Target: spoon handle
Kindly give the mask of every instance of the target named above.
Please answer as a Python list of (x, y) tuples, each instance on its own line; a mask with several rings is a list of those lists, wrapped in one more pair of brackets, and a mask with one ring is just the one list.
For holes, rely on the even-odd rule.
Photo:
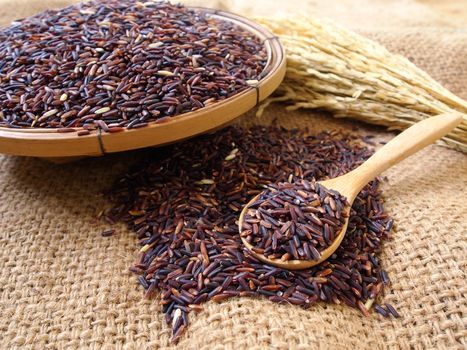
[(353, 186), (357, 193), (369, 182), (384, 171), (427, 146), (445, 135), (463, 121), (463, 115), (458, 113), (448, 113), (428, 118), (415, 124), (398, 135), (382, 147), (371, 157), (358, 168), (347, 174), (349, 179), (353, 182)]

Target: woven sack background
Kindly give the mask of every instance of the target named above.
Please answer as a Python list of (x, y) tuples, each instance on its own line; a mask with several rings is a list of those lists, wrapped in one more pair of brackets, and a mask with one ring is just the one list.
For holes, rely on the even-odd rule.
[[(165, 324), (157, 300), (142, 301), (143, 292), (128, 269), (137, 255), (136, 238), (119, 224), (116, 236), (104, 238), (99, 234), (108, 226), (95, 219), (97, 212), (107, 204), (101, 193), (129, 164), (149, 154), (144, 150), (86, 160), (64, 165), (54, 165), (35, 159), (0, 155), (0, 348), (23, 349), (170, 349), (170, 330)], [(467, 156), (438, 146), (431, 146), (386, 173), (387, 179), (383, 184), (388, 210), (396, 220), (393, 239), (385, 244), (382, 260), (393, 282), (383, 299), (397, 307), (403, 318), (384, 320), (376, 315), (365, 319), (358, 311), (336, 305), (317, 305), (309, 310), (287, 305), (277, 305), (261, 299), (235, 299), (218, 304), (208, 303), (202, 313), (190, 315), (190, 327), (177, 346), (181, 349), (353, 349), (465, 349), (467, 345), (467, 204)], [(281, 12), (331, 17), (343, 25), (366, 34), (411, 59), (460, 96), (467, 98), (467, 28), (456, 26), (454, 22), (411, 0), (269, 1), (207, 1), (189, 1), (231, 10), (247, 15), (256, 14), (274, 15)], [(251, 113), (241, 119), (239, 124), (275, 123), (289, 127), (307, 127), (315, 131), (340, 128), (366, 134), (377, 134), (377, 139), (386, 140), (393, 135), (380, 129), (305, 111), (287, 113), (279, 106), (273, 106), (260, 121)], [(0, 0), (0, 23), (4, 24), (48, 7), (63, 6), (71, 2), (64, 0)]]

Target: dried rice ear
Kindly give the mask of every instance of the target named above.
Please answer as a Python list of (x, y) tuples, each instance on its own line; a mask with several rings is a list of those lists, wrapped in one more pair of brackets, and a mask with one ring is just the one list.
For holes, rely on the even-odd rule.
[[(443, 113), (457, 111), (467, 114), (467, 102), (461, 99), (444, 88), (426, 73), (402, 56), (390, 53), (386, 48), (369, 39), (325, 21), (309, 19), (263, 18), (256, 18), (256, 21), (268, 28), (279, 37), (285, 47), (287, 55), (287, 71), (286, 78), (273, 97), (265, 100), (256, 113), (260, 117), (268, 105), (275, 102), (286, 102), (288, 111), (303, 108), (327, 110), (331, 112), (337, 117), (348, 117), (374, 124), (386, 126), (391, 130), (403, 130), (423, 119)], [(438, 142), (444, 145), (467, 153), (467, 116), (464, 121), (455, 129)]]

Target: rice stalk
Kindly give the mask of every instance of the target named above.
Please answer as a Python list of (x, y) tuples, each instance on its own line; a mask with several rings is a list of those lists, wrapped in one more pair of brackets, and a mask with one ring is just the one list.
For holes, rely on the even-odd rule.
[[(403, 130), (424, 119), (438, 114), (456, 111), (467, 114), (467, 103), (446, 89), (427, 74), (401, 55), (393, 54), (377, 43), (353, 32), (339, 27), (326, 21), (310, 19), (256, 18), (258, 22), (268, 28), (279, 37), (285, 48), (287, 57), (287, 75), (274, 96), (266, 100), (259, 108), (257, 113), (259, 117), (272, 102), (287, 102), (287, 110), (305, 109), (318, 109), (330, 111), (337, 117), (349, 117), (366, 122), (385, 126), (392, 130)], [(464, 122), (438, 142), (444, 145), (467, 153), (467, 117)]]

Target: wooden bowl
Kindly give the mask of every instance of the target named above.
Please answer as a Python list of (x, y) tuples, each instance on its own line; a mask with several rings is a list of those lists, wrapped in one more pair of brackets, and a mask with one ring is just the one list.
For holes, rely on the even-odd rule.
[(158, 124), (154, 122), (145, 127), (137, 129), (129, 129), (116, 133), (106, 133), (96, 130), (85, 136), (78, 136), (77, 133), (82, 128), (76, 128), (76, 132), (61, 133), (54, 129), (37, 128), (19, 129), (0, 127), (0, 153), (15, 155), (42, 157), (58, 161), (86, 156), (98, 156), (111, 153), (171, 143), (214, 130), (228, 123), (254, 107), (272, 93), (281, 83), (285, 75), (286, 63), (284, 50), (277, 37), (261, 26), (243, 17), (226, 12), (203, 8), (193, 8), (204, 12), (213, 17), (232, 22), (247, 30), (262, 40), (267, 51), (267, 62), (261, 79), (251, 87), (229, 98), (192, 112), (186, 113), (173, 117), (169, 122)]

